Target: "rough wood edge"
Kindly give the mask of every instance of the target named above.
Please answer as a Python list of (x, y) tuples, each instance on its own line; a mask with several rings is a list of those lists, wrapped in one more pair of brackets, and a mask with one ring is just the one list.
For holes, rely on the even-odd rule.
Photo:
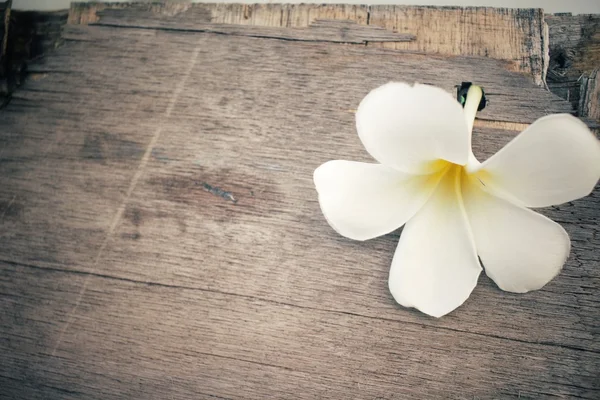
[[(239, 25), (259, 27), (273, 27), (284, 28), (289, 31), (265, 32), (255, 28), (249, 28), (243, 34), (292, 40), (302, 38), (302, 32), (296, 32), (292, 29), (310, 26), (320, 19), (353, 21), (358, 25), (369, 25), (381, 27), (391, 33), (398, 30), (397, 21), (408, 18), (405, 14), (422, 10), (440, 10), (440, 12), (452, 12), (456, 10), (464, 10), (485, 14), (504, 13), (511, 16), (506, 19), (508, 25), (513, 17), (516, 24), (529, 20), (528, 27), (522, 28), (531, 35), (523, 34), (522, 45), (531, 47), (531, 54), (523, 54), (522, 61), (494, 56), (488, 57), (508, 61), (507, 69), (531, 75), (535, 82), (565, 99), (571, 101), (572, 106), (579, 116), (590, 118), (600, 121), (600, 107), (594, 104), (600, 102), (591, 95), (595, 89), (586, 86), (597, 81), (589, 78), (592, 70), (577, 70), (572, 74), (577, 74), (556, 82), (555, 75), (551, 69), (555, 55), (553, 50), (558, 39), (552, 28), (559, 21), (581, 21), (600, 17), (596, 15), (580, 15), (576, 16), (566, 13), (552, 15), (546, 14), (540, 9), (511, 9), (484, 7), (448, 7), (426, 6), (321, 4), (228, 4), (176, 2), (167, 0), (159, 3), (72, 3), (68, 20), (69, 24), (83, 24), (98, 23), (106, 10), (143, 9), (174, 17), (193, 9), (204, 9), (208, 15), (209, 26), (198, 26), (193, 29), (222, 33), (234, 33)], [(399, 50), (411, 49), (417, 45), (404, 43), (389, 36), (383, 35), (362, 40), (346, 39), (347, 42), (387, 47)], [(336, 42), (345, 42), (339, 38), (327, 39)], [(590, 36), (594, 31), (580, 33)], [(382, 14), (387, 20), (382, 24)], [(474, 55), (464, 52), (460, 55)], [(589, 97), (580, 97), (580, 93)]]
[(7, 77), (8, 79), (8, 41), (10, 25), (11, 15), (12, 0), (8, 0), (0, 3), (0, 109), (4, 103), (3, 98), (9, 95)]
[(547, 83), (547, 77), (550, 61), (550, 43), (551, 39), (549, 29), (549, 27), (545, 19), (543, 12), (541, 15), (541, 22), (542, 30), (541, 34), (542, 46), (542, 60), (541, 81), (544, 87), (549, 90)]
[[(289, 29), (293, 26), (310, 23), (318, 25), (321, 14), (327, 14), (331, 19), (331, 14), (338, 14), (347, 21), (353, 21), (358, 25), (364, 25), (369, 24), (369, 14), (373, 6), (333, 4), (326, 5), (312, 4), (262, 4), (254, 5), (195, 3), (199, 5), (212, 7), (219, 12), (219, 19), (233, 21), (238, 20), (239, 24), (251, 25), (261, 23), (260, 13), (267, 13), (274, 9), (285, 10), (285, 18), (282, 14), (279, 18), (262, 22), (283, 26)], [(571, 103), (579, 116), (596, 121), (593, 125), (597, 125), (600, 120), (600, 115), (596, 115), (593, 110), (599, 110), (599, 106), (593, 106), (599, 101), (592, 96), (594, 88), (586, 88), (590, 84), (598, 81), (591, 78), (591, 71), (586, 71), (567, 83), (574, 92), (585, 94), (588, 98), (578, 97)], [(142, 3), (76, 3), (71, 4), (67, 21), (72, 24), (86, 24), (99, 19), (98, 14), (107, 9), (127, 9)], [(552, 54), (549, 52), (555, 39), (552, 35), (552, 31), (549, 27), (548, 20), (559, 18), (598, 18), (600, 15), (587, 15), (573, 16), (569, 14), (542, 15), (543, 29), (541, 42), (543, 47), (543, 82), (550, 81), (548, 69), (551, 63)], [(193, 4), (169, 0), (151, 4), (146, 3), (145, 6), (155, 9), (167, 10), (169, 14), (174, 16), (189, 9)], [(561, 88), (549, 87), (556, 94), (561, 95)], [(4, 7), (13, 0), (1, 3)], [(587, 103), (586, 109), (581, 108)], [(7, 35), (2, 38), (6, 41)]]
[(98, 13), (108, 9), (124, 9), (139, 8), (170, 16), (175, 16), (192, 8), (203, 8), (212, 11), (211, 22), (241, 25), (248, 25), (286, 27), (305, 27), (317, 19), (342, 19), (351, 20), (361, 25), (368, 25), (368, 6), (364, 5), (336, 4), (293, 4), (275, 3), (247, 4), (225, 3), (199, 3), (179, 2), (171, 0), (151, 3), (137, 2), (121, 2), (115, 3), (89, 2), (72, 2), (69, 11), (68, 23), (85, 25), (99, 21)]
[(547, 81), (550, 90), (562, 98), (570, 102), (580, 117), (588, 117), (600, 122), (600, 101), (597, 90), (597, 80), (593, 76), (595, 71), (600, 65), (600, 14), (587, 14), (573, 15), (569, 12), (551, 15), (546, 15), (546, 21), (549, 27), (550, 41), (549, 58), (549, 67)]
[(392, 42), (410, 41), (415, 39), (414, 35), (406, 33), (396, 33), (377, 26), (361, 25), (350, 19), (315, 19), (307, 27), (276, 27), (206, 22), (202, 19), (210, 19), (210, 15), (206, 15), (202, 7), (197, 10), (190, 9), (182, 19), (177, 15), (171, 15), (156, 17), (155, 6), (150, 7), (144, 6), (134, 9), (126, 9), (98, 11), (99, 22), (89, 24), (96, 25), (127, 28), (156, 29), (161, 29), (173, 31), (204, 32), (254, 37), (297, 41), (328, 42), (354, 44), (366, 44), (371, 41)]
[(448, 7), (392, 5), (372, 5), (370, 9), (370, 24), (377, 24), (391, 29), (408, 30), (417, 35), (416, 41), (408, 44), (381, 44), (381, 46), (398, 50), (416, 50), (428, 52), (436, 52), (446, 55), (463, 55), (480, 56), (503, 60), (511, 62), (511, 70), (532, 76), (537, 85), (543, 85), (543, 11), (539, 9), (527, 9), (480, 7)]
[(580, 115), (592, 118), (600, 122), (600, 82), (598, 79), (598, 73), (600, 68), (596, 68), (586, 76), (581, 76), (581, 82), (579, 104), (578, 108)]
[[(175, 16), (191, 9), (204, 9), (209, 15), (209, 22), (237, 25), (246, 25), (294, 28), (309, 26), (316, 19), (341, 19), (352, 20), (361, 25), (379, 26), (393, 32), (399, 31), (394, 28), (395, 21), (406, 17), (406, 10), (440, 10), (440, 12), (453, 12), (457, 10), (480, 15), (484, 22), (490, 14), (500, 21), (506, 20), (508, 32), (512, 29), (523, 33), (516, 39), (520, 44), (517, 50), (510, 50), (505, 45), (499, 44), (498, 48), (504, 46), (505, 50), (498, 51), (491, 49), (490, 58), (502, 59), (511, 62), (513, 70), (532, 75), (536, 84), (543, 85), (547, 63), (544, 54), (544, 45), (548, 42), (544, 35), (544, 16), (541, 9), (517, 9), (482, 7), (395, 6), (332, 4), (280, 4), (274, 3), (266, 4), (184, 3), (167, 1), (159, 3), (72, 3), (69, 16), (69, 24), (81, 24), (98, 23), (102, 17), (98, 14), (107, 9), (121, 10), (135, 8), (148, 10), (170, 16)], [(476, 55), (464, 45), (460, 45), (456, 50), (439, 52), (448, 55)], [(475, 39), (476, 31), (466, 34), (452, 24), (448, 29), (455, 29), (457, 35), (468, 37), (472, 34)], [(400, 41), (393, 41), (384, 46), (398, 49), (404, 49)], [(368, 44), (377, 46), (383, 42), (373, 40)], [(412, 51), (425, 44), (408, 46)], [(392, 14), (394, 18), (383, 17), (386, 21), (381, 21), (382, 15)], [(476, 25), (466, 18), (464, 25)], [(531, 54), (525, 54), (524, 49), (531, 48)], [(514, 21), (514, 28), (509, 25), (510, 21)], [(443, 31), (435, 33), (444, 37)], [(433, 52), (440, 51), (433, 48)]]

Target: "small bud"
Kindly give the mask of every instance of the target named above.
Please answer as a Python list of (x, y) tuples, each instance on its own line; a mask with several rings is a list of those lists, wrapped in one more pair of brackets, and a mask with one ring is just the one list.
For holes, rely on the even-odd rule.
[[(463, 82), (459, 87), (457, 84), (457, 101), (464, 107), (466, 103), (467, 96), (469, 88), (472, 86), (472, 82)], [(481, 111), (485, 108), (487, 104), (487, 100), (485, 96), (485, 92), (483, 88), (481, 88), (482, 92), (482, 97), (478, 106), (477, 111)]]

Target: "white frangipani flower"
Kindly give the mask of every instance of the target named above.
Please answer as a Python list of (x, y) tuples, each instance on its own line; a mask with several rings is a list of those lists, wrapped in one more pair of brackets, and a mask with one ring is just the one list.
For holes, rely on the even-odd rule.
[(570, 252), (570, 241), (567, 233), (560, 225), (526, 207), (544, 207), (563, 203), (585, 196), (591, 192), (600, 177), (600, 143), (581, 120), (567, 114), (550, 115), (536, 121), (501, 150), (483, 163), (478, 163), (471, 150), (471, 132), (482, 92), (478, 86), (470, 86), (464, 110), (449, 93), (439, 88), (422, 84), (389, 83), (374, 90), (363, 99), (355, 115), (358, 134), (366, 149), (380, 164), (336, 160), (327, 162), (315, 170), (314, 179), (322, 211), (329, 224), (341, 235), (356, 240), (365, 240), (389, 233), (405, 225), (391, 265), (388, 287), (396, 301), (405, 307), (414, 307), (427, 314), (439, 317), (451, 312), (466, 300), (476, 285), (481, 269), (480, 258), (487, 274), (503, 290), (520, 293), (541, 288), (559, 273)]

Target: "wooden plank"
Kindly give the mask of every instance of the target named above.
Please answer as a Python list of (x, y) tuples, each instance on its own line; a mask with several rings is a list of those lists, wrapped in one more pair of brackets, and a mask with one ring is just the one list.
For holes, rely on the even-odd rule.
[[(58, 53), (56, 60), (71, 68), (54, 73), (36, 72), (29, 85), (18, 92), (0, 117), (0, 171), (2, 186), (0, 197), (2, 224), (0, 240), (4, 254), (29, 254), (28, 259), (32, 262), (43, 260), (50, 265), (85, 264), (101, 245), (112, 221), (116, 209), (126, 195), (128, 187), (156, 127), (161, 121), (168, 104), (168, 98), (177, 82), (183, 67), (169, 60), (155, 60), (148, 62), (156, 53), (156, 46), (165, 45), (151, 32), (141, 31), (137, 34), (148, 37), (139, 47), (130, 49), (130, 64), (116, 77), (104, 63), (67, 60)], [(62, 230), (59, 251), (53, 247), (53, 229)], [(178, 59), (185, 57), (187, 46), (180, 47), (169, 54)], [(169, 40), (169, 45), (178, 46), (178, 40)], [(137, 121), (133, 126), (126, 121)]]
[(596, 68), (590, 72), (589, 76), (581, 76), (580, 95), (578, 110), (578, 114), (592, 118), (600, 121), (600, 81), (598, 77), (598, 72), (600, 68)]
[(397, 32), (409, 32), (416, 35), (416, 40), (409, 43), (393, 43), (379, 44), (383, 47), (406, 50), (430, 52), (448, 55), (468, 55), (489, 57), (509, 62), (513, 70), (530, 74), (537, 84), (542, 84), (545, 78), (546, 61), (544, 55), (544, 45), (543, 12), (539, 9), (515, 9), (480, 7), (423, 7), (388, 5), (370, 6), (370, 15), (369, 24), (381, 26)]
[(69, 24), (86, 24), (99, 22), (100, 18), (98, 13), (104, 10), (125, 10), (150, 11), (158, 15), (180, 17), (188, 12), (196, 16), (196, 22), (210, 22), (218, 24), (298, 28), (307, 27), (317, 20), (350, 20), (362, 25), (367, 25), (368, 19), (368, 6), (364, 5), (334, 4), (246, 4), (208, 3), (194, 4), (168, 1), (160, 4), (126, 3), (91, 3), (75, 2), (71, 3), (69, 18)]
[[(479, 116), (481, 121), (500, 122), (512, 122), (520, 124), (529, 124), (539, 117), (552, 113), (568, 112), (572, 111), (568, 104), (556, 96), (536, 86), (526, 77), (512, 73), (505, 63), (485, 58), (463, 57), (448, 58), (441, 56), (416, 54), (375, 49), (365, 49), (363, 45), (341, 50), (334, 46), (326, 49), (332, 49), (333, 53), (322, 54), (318, 62), (325, 62), (336, 57), (341, 64), (340, 69), (349, 68), (359, 73), (377, 75), (379, 82), (397, 79), (404, 79), (437, 85), (445, 88), (450, 92), (454, 92), (456, 84), (466, 80), (478, 81), (485, 85), (490, 98), (490, 104)], [(107, 41), (120, 45), (114, 34), (117, 30), (83, 30), (70, 26), (64, 36), (71, 40), (86, 40)], [(252, 47), (272, 47), (281, 53), (275, 56), (280, 63), (291, 64), (285, 52), (280, 50), (288, 44), (287, 41), (268, 43), (248, 41)], [(52, 60), (52, 64), (42, 65), (41, 70), (51, 68), (64, 69), (63, 56), (59, 55)], [(300, 48), (308, 53), (303, 57), (315, 57), (316, 47), (309, 45)], [(311, 69), (310, 65), (294, 57), (304, 67)], [(311, 77), (318, 72), (319, 66), (314, 66), (314, 71), (307, 78)], [(244, 27), (239, 27), (240, 36), (252, 36), (243, 34)], [(227, 36), (224, 41), (238, 40)], [(350, 110), (357, 104), (348, 104)], [(352, 57), (346, 61), (343, 57)], [(248, 32), (254, 32), (251, 27)], [(133, 34), (142, 37), (139, 33)]]
[(556, 15), (547, 15), (546, 20), (549, 27), (550, 39), (550, 62), (548, 76), (548, 85), (552, 91), (572, 103), (574, 109), (578, 110), (580, 116), (600, 120), (600, 101), (595, 71), (600, 67), (600, 15), (582, 15), (558, 14)]
[[(293, 120), (283, 123), (273, 120), (266, 128), (284, 131), (292, 137), (302, 130), (322, 91), (330, 94), (322, 100), (321, 120), (315, 117), (312, 128), (328, 126), (333, 132), (340, 132), (339, 121), (346, 123), (345, 131), (353, 136), (353, 109), (370, 89), (392, 79), (419, 80), (453, 90), (454, 85), (466, 78), (482, 84), (488, 89), (491, 104), (481, 115), (481, 121), (506, 121), (526, 124), (548, 112), (566, 111), (564, 102), (532, 84), (527, 78), (507, 72), (498, 61), (486, 59), (427, 57), (359, 46), (348, 47), (279, 41), (263, 41), (258, 39), (232, 36), (105, 28), (87, 28), (73, 36), (76, 40), (30, 70), (40, 78), (20, 91), (2, 117), (6, 132), (2, 163), (5, 204), (17, 203), (34, 213), (29, 224), (22, 221), (2, 233), (6, 236), (21, 230), (21, 237), (30, 237), (29, 242), (10, 241), (3, 251), (15, 261), (38, 264), (41, 260), (55, 266), (66, 262), (71, 265), (89, 265), (89, 252), (101, 244), (99, 237), (111, 222), (110, 213), (121, 200), (138, 161), (143, 155), (152, 132), (168, 102), (168, 97), (179, 76), (172, 71), (179, 71), (197, 39), (203, 42), (201, 55), (205, 68), (198, 80), (206, 83), (198, 89), (216, 100), (215, 79), (222, 79), (232, 85), (221, 89), (224, 105), (202, 105), (198, 112), (200, 117), (214, 108), (219, 112), (228, 111), (226, 90), (237, 94), (250, 91), (251, 105), (237, 118), (249, 118), (262, 105), (273, 114), (257, 113), (252, 125), (256, 131), (263, 121), (272, 121), (274, 115), (286, 115)], [(47, 214), (47, 202), (55, 198), (53, 189), (70, 193), (68, 198), (85, 205), (77, 219), (87, 220), (92, 210), (105, 210), (100, 224), (85, 245), (75, 239), (83, 233), (66, 225), (73, 216), (74, 204), (57, 202), (54, 212)], [(70, 260), (51, 260), (49, 245), (58, 240), (59, 254), (77, 256)], [(65, 236), (56, 238), (49, 226), (65, 231)], [(306, 143), (307, 148), (322, 152), (322, 145)], [(267, 92), (276, 81), (279, 95)], [(123, 67), (106, 64), (106, 60), (118, 60)], [(47, 135), (49, 126), (61, 136)], [(161, 60), (155, 60), (158, 46), (161, 50)], [(293, 45), (294, 55), (287, 54)], [(259, 90), (257, 82), (266, 85)], [(208, 123), (220, 125), (219, 120)]]
[(100, 23), (103, 17), (97, 12), (108, 9), (149, 10), (157, 15), (168, 15), (176, 19), (185, 18), (186, 13), (202, 16), (192, 21), (220, 24), (294, 28), (305, 27), (320, 19), (352, 20), (358, 24), (382, 27), (394, 32), (416, 35), (416, 40), (409, 44), (401, 42), (380, 44), (381, 40), (373, 40), (372, 46), (452, 55), (469, 55), (491, 57), (509, 62), (512, 69), (531, 75), (536, 83), (542, 84), (545, 78), (547, 47), (542, 9), (513, 9), (474, 7), (465, 8), (451, 7), (379, 6), (333, 4), (185, 4), (168, 2), (164, 4), (132, 4), (72, 3), (69, 20), (73, 24)]
[(66, 45), (32, 69), (36, 75), (0, 115), (0, 313), (1, 387), (29, 398), (166, 398), (286, 398), (410, 398), (597, 397), (600, 389), (594, 375), (599, 367), (598, 312), (599, 254), (599, 194), (543, 212), (564, 225), (574, 239), (572, 255), (562, 274), (543, 290), (520, 296), (499, 291), (485, 276), (465, 306), (439, 321), (395, 305), (387, 290), (387, 274), (399, 232), (361, 244), (343, 239), (328, 227), (320, 213), (312, 181), (313, 168), (330, 159), (369, 160), (355, 133), (353, 109), (369, 90), (392, 79), (431, 83), (451, 90), (464, 79), (478, 82), (487, 88), (491, 105), (482, 113), (474, 141), (477, 156), (488, 157), (516, 133), (490, 129), (485, 123), (527, 124), (547, 113), (568, 110), (569, 105), (534, 84), (529, 77), (507, 71), (505, 63), (487, 58), (428, 56), (366, 46), (277, 40), (219, 34), (107, 27), (69, 27)]
[(140, 3), (139, 7), (134, 8), (105, 10), (98, 12), (98, 21), (93, 24), (120, 27), (130, 27), (150, 29), (168, 29), (227, 34), (232, 35), (240, 35), (253, 37), (315, 42), (320, 41), (359, 44), (366, 44), (371, 41), (394, 42), (414, 40), (414, 35), (402, 33), (394, 33), (383, 28), (360, 25), (351, 20), (315, 20), (306, 27), (297, 28), (275, 27), (266, 27), (250, 25), (223, 24), (206, 22), (202, 22), (206, 14), (205, 8), (194, 7), (173, 16), (165, 15), (163, 10), (157, 12)]
[[(361, 25), (368, 25), (369, 13), (369, 6), (365, 5), (337, 4), (240, 4), (208, 3), (203, 5), (204, 9), (210, 12), (211, 22), (232, 24), (296, 28), (309, 26), (316, 20), (326, 19), (331, 20), (351, 20)], [(194, 5), (191, 7), (198, 7), (201, 5)]]
[[(152, 12), (156, 20), (170, 26), (187, 21), (188, 28), (221, 32), (237, 32), (237, 25), (256, 26), (255, 30), (248, 29), (241, 34), (293, 39), (299, 35), (291, 31), (264, 31), (266, 27), (308, 27), (318, 19), (350, 20), (362, 25), (387, 28), (390, 34), (401, 32), (415, 34), (417, 39), (411, 42), (393, 41), (393, 35), (386, 38), (369, 37), (367, 45), (450, 55), (474, 55), (506, 60), (513, 70), (531, 74), (535, 82), (541, 85), (546, 83), (553, 92), (570, 102), (580, 117), (591, 118), (595, 125), (600, 119), (596, 87), (586, 85), (597, 82), (589, 79), (596, 67), (600, 65), (595, 48), (598, 44), (598, 16), (590, 15), (573, 16), (569, 14), (543, 15), (540, 9), (508, 9), (477, 7), (467, 8), (445, 7), (381, 6), (263, 4), (246, 5), (240, 4), (185, 4), (167, 1), (163, 4), (129, 4), (75, 3), (71, 10), (70, 23), (99, 22), (102, 14), (114, 9), (131, 13)], [(328, 33), (338, 41), (343, 39), (338, 31)], [(169, 16), (172, 20), (170, 25), (159, 16)], [(584, 99), (579, 93), (592, 96)]]
[[(598, 393), (597, 371), (600, 366), (598, 354), (545, 345), (517, 342), (469, 333), (329, 311), (294, 306), (242, 296), (170, 285), (159, 285), (0, 263), (0, 337), (0, 347), (7, 356), (0, 365), (0, 381), (4, 389), (19, 381), (19, 387), (3, 393), (33, 399), (52, 395), (62, 398), (111, 399), (115, 398), (174, 399), (203, 398), (287, 398), (310, 399), (318, 398), (361, 399), (384, 398), (424, 399), (445, 398), (534, 398), (550, 396), (593, 399)], [(69, 331), (62, 335), (59, 327), (72, 317), (69, 312), (79, 301), (78, 313), (72, 318)], [(79, 302), (80, 286), (87, 280), (89, 288)]]

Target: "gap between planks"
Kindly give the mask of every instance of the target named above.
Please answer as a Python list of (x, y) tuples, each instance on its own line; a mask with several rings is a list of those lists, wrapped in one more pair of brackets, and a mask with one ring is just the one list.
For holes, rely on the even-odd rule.
[[(322, 308), (305, 306), (297, 304), (283, 302), (261, 297), (212, 289), (181, 285), (139, 280), (111, 275), (98, 273), (94, 271), (69, 270), (55, 267), (45, 267), (13, 261), (0, 259), (0, 263), (4, 263), (12, 266), (51, 272), (86, 276), (81, 291), (74, 307), (68, 315), (67, 321), (51, 354), (54, 356), (60, 343), (61, 339), (71, 322), (84, 294), (90, 279), (95, 278), (128, 283), (153, 287), (160, 287), (170, 289), (177, 289), (218, 294), (226, 296), (230, 296), (272, 304), (278, 306), (352, 316), (373, 320), (380, 320), (395, 323), (409, 324), (415, 326), (428, 326), (428, 325), (411, 321), (401, 321), (389, 318), (372, 316), (359, 313)], [(439, 330), (502, 340), (510, 342), (522, 343), (532, 345), (543, 346), (600, 354), (600, 351), (574, 346), (558, 344), (548, 341), (531, 341), (458, 329), (444, 326), (435, 326)], [(102, 254), (100, 250), (97, 259)], [(106, 236), (111, 237), (112, 232)], [(235, 359), (241, 361), (248, 361), (240, 359)]]

